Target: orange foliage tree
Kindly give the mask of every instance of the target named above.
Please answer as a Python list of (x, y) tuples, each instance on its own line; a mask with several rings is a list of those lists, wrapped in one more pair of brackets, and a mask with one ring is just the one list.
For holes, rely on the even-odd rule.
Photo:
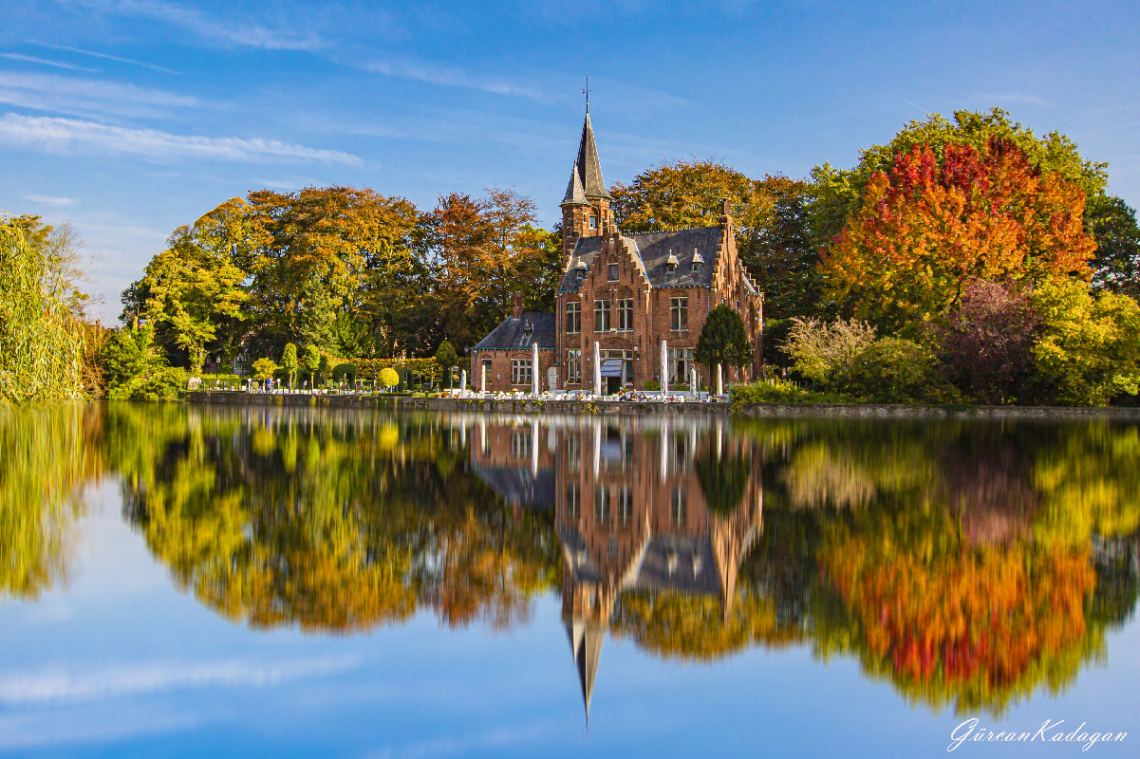
[(891, 331), (913, 331), (920, 323), (940, 319), (956, 304), (967, 283), (975, 279), (1036, 282), (1062, 276), (1089, 277), (1089, 260), (1097, 246), (1083, 231), (1084, 192), (1078, 183), (1032, 166), (1026, 152), (1007, 140), (991, 138), (982, 151), (971, 145), (946, 144), (940, 159), (928, 145), (916, 145), (911, 152), (898, 154), (891, 170), (874, 173), (864, 192), (862, 205), (823, 260), (823, 270), (834, 297), (848, 304), (856, 315)]

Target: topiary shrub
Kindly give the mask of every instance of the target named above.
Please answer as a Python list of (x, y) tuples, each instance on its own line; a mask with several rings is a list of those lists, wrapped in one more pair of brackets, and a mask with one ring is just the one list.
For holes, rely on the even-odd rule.
[(397, 386), (399, 384), (400, 380), (399, 374), (394, 369), (388, 367), (380, 370), (377, 381), (381, 387), (390, 388)]

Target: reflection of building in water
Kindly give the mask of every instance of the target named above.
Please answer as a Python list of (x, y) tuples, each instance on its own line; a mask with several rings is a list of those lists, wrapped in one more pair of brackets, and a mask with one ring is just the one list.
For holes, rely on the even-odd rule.
[(539, 424), (536, 418), (509, 424), (488, 424), (485, 417), (469, 428), (464, 425), (464, 436), (470, 429), (473, 472), (516, 510), (527, 505), (550, 509), (554, 507), (554, 457), (557, 439), (555, 430)]
[[(666, 425), (652, 435), (598, 423), (581, 431), (564, 435), (556, 462), (556, 521), (563, 550), (563, 613), (588, 714), (604, 636), (613, 610), (623, 591), (718, 596), (726, 622), (731, 614), (738, 567), (761, 529), (762, 498), (759, 476), (749, 476), (738, 493), (740, 501), (719, 510), (710, 509), (709, 497), (694, 470), (698, 454), (715, 463), (719, 439), (720, 456), (752, 458), (747, 444), (732, 443), (733, 451), (724, 450), (723, 432), (702, 435), (695, 425), (677, 430)], [(758, 466), (748, 466), (749, 472), (759, 472)], [(716, 474), (716, 463), (708, 472)]]
[(553, 508), (563, 555), (562, 603), (563, 615), (588, 717), (602, 646), (615, 606), (624, 592), (718, 597), (726, 624), (731, 616), (738, 568), (761, 530), (762, 496), (757, 455), (750, 442), (726, 435), (723, 420), (624, 420), (514, 418), (495, 423), (477, 417), (470, 420), (456, 418), (471, 447), (473, 468), (478, 476), (514, 507)]

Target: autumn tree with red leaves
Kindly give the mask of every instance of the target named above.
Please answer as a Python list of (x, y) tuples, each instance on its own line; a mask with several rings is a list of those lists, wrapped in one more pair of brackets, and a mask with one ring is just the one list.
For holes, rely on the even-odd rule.
[(859, 317), (889, 331), (921, 336), (923, 323), (940, 322), (959, 301), (968, 282), (979, 280), (1033, 283), (1066, 276), (1089, 277), (1089, 261), (1096, 247), (1082, 227), (1085, 193), (1078, 183), (1032, 166), (1026, 152), (1007, 140), (992, 138), (982, 152), (970, 145), (945, 144), (941, 160), (928, 145), (916, 145), (911, 152), (898, 154), (892, 170), (876, 172), (865, 189), (861, 206), (824, 258), (823, 269), (833, 295)]

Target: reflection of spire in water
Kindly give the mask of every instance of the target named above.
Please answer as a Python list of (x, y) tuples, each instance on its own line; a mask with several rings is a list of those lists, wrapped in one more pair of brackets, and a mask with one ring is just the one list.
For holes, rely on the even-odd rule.
[(589, 622), (577, 616), (566, 622), (566, 629), (580, 683), (585, 711), (587, 729), (590, 708), (605, 632), (603, 625), (597, 622)]

